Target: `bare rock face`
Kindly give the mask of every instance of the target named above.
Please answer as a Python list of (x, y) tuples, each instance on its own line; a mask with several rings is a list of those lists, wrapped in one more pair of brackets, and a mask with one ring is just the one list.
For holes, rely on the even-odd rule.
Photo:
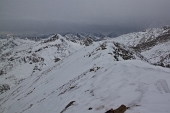
[(0, 87), (0, 94), (1, 94), (7, 91), (8, 90), (10, 90), (10, 86), (7, 84), (1, 84)]

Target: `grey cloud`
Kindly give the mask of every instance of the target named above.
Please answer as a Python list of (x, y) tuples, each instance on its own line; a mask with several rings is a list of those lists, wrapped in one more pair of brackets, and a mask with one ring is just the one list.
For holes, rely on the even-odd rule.
[(66, 32), (72, 31), (77, 32), (117, 32), (120, 34), (135, 31), (142, 30), (146, 28), (153, 27), (160, 27), (166, 25), (170, 25), (170, 1), (168, 0), (0, 0), (0, 32), (14, 32), (27, 33), (25, 32), (32, 33), (43, 33)]

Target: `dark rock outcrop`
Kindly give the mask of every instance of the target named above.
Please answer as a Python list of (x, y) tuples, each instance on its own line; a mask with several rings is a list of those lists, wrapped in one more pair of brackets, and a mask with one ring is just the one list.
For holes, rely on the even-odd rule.
[(114, 110), (112, 107), (110, 110), (109, 110), (104, 113), (123, 113), (128, 109), (125, 105), (121, 105), (121, 106)]
[(84, 41), (84, 45), (86, 46), (90, 46), (89, 45), (93, 44), (93, 40), (89, 37), (90, 38), (86, 38)]
[(10, 90), (10, 86), (7, 84), (1, 84), (0, 87), (0, 94), (1, 94), (7, 91), (8, 90)]

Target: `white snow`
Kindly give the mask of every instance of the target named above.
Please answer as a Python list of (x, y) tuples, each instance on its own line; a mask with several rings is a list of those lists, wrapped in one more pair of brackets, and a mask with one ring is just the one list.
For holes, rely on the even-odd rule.
[[(113, 51), (114, 44), (109, 41), (106, 44), (107, 49), (103, 50), (102, 49), (98, 50), (98, 49), (103, 42), (94, 43), (93, 45), (83, 48), (72, 54), (66, 57), (55, 64), (49, 64), (49, 66), (44, 68), (43, 71), (38, 71), (34, 73), (16, 87), (1, 95), (0, 96), (0, 111), (3, 113), (60, 113), (63, 111), (63, 113), (103, 113), (112, 108), (116, 108), (123, 104), (130, 107), (132, 107), (125, 112), (128, 113), (170, 113), (170, 88), (170, 70), (166, 68), (151, 65), (147, 63), (140, 60), (130, 60), (124, 61), (123, 59), (119, 58), (122, 61), (115, 61), (112, 55), (108, 54), (108, 53)], [(65, 110), (65, 108), (71, 101), (75, 101), (72, 105)], [(93, 110), (88, 110), (91, 106)]]
[[(162, 44), (157, 45), (150, 49), (146, 51), (141, 52), (141, 54), (148, 58), (151, 62), (152, 63), (156, 63), (156, 62), (161, 60), (162, 57), (168, 55), (170, 52), (170, 41), (166, 42)], [(168, 59), (167, 61), (169, 63), (170, 63)]]
[(147, 42), (147, 40), (152, 40), (156, 38), (157, 36), (161, 35), (165, 32), (167, 31), (161, 28), (151, 28), (149, 29), (144, 30), (146, 31), (139, 32), (135, 32), (123, 35), (120, 36), (112, 39), (110, 40), (113, 40), (117, 42), (122, 43), (128, 46), (136, 46), (136, 45), (141, 43), (143, 42)]
[[(116, 38), (110, 39), (111, 40), (121, 43), (125, 44), (126, 45), (131, 47), (135, 47), (136, 45), (141, 44), (145, 42), (149, 42), (155, 39), (159, 36), (163, 36), (161, 35), (170, 33), (167, 31), (170, 29), (158, 28), (151, 28), (153, 29), (148, 29), (142, 32), (136, 32), (123, 35)], [(170, 41), (162, 42), (162, 43), (158, 41), (157, 44), (152, 47), (151, 47), (146, 50), (142, 50), (141, 53), (143, 56), (147, 58), (150, 62), (154, 64), (162, 62), (165, 66), (166, 65), (170, 64), (170, 62), (169, 58), (166, 58), (169, 56), (170, 52)]]
[[(60, 38), (57, 40), (45, 43), (43, 43), (44, 40), (37, 42), (34, 41), (16, 38), (2, 39), (0, 41), (0, 71), (2, 70), (6, 73), (0, 76), (0, 84), (4, 84), (5, 83), (10, 85), (10, 87), (14, 87), (16, 85), (22, 80), (30, 76), (36, 71), (40, 71), (49, 66), (50, 65), (54, 65), (55, 63), (54, 59), (57, 58), (63, 59), (65, 57), (84, 47), (79, 44), (66, 40), (65, 38), (60, 35), (56, 35)], [(33, 62), (32, 60), (34, 59), (38, 59), (39, 61), (37, 62)], [(36, 67), (37, 65), (38, 69), (39, 70), (34, 70), (35, 65)], [(46, 39), (49, 39), (53, 37), (53, 36), (50, 37)], [(44, 59), (42, 60), (39, 59)]]

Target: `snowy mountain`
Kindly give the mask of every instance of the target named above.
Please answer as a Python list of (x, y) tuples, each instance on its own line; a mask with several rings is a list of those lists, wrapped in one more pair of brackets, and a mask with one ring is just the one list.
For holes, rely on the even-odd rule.
[(56, 62), (73, 53), (84, 46), (79, 45), (81, 44), (74, 43), (65, 39), (65, 38), (60, 35), (54, 35), (50, 37), (37, 42), (27, 39), (14, 38), (6, 39), (1, 39), (0, 42), (0, 83), (3, 84), (9, 84), (11, 88), (12, 87), (18, 84), (23, 80), (29, 76), (31, 76), (34, 72), (43, 70), (43, 69), (47, 67), (51, 64), (55, 64)]
[(35, 41), (41, 41), (39, 40), (44, 39), (53, 35), (55, 34), (0, 34), (0, 39), (8, 39), (12, 37), (14, 38), (27, 39)]
[(148, 29), (142, 32), (139, 32), (127, 34), (120, 36), (114, 39), (113, 40), (117, 42), (122, 43), (129, 46), (134, 48), (135, 50), (139, 52), (149, 60), (152, 64), (159, 65), (165, 67), (170, 67), (170, 26), (166, 26), (162, 28), (156, 28)]
[[(104, 113), (112, 108), (115, 109), (122, 105), (125, 106), (125, 113), (170, 113), (170, 69), (164, 67), (152, 65), (154, 63), (159, 63), (160, 59), (158, 58), (164, 58), (164, 55), (169, 54), (169, 27), (167, 26), (163, 28), (151, 29), (141, 32), (127, 34), (114, 39), (110, 39), (99, 41), (95, 41), (91, 38), (87, 38), (80, 40), (75, 37), (69, 38), (57, 34), (37, 42), (26, 39), (12, 39), (14, 38), (0, 40), (0, 48), (1, 52), (0, 57), (0, 69), (2, 70), (0, 73), (0, 83), (4, 83), (0, 87), (0, 91), (4, 90), (0, 96), (0, 113), (81, 113)], [(169, 56), (161, 63), (168, 64), (169, 60)]]
[(69, 34), (64, 34), (64, 37), (66, 37), (66, 39), (71, 40), (84, 40), (86, 37), (78, 33), (67, 33)]
[(53, 113), (88, 113), (86, 112), (95, 113), (103, 113), (112, 108), (116, 108), (123, 104), (130, 108), (125, 113), (145, 113), (143, 112), (156, 113), (154, 112), (163, 113), (170, 112), (169, 103), (170, 105), (170, 92), (169, 88), (170, 82), (170, 69), (152, 65), (147, 62), (143, 56), (135, 52), (132, 48), (128, 48), (127, 46), (111, 41), (102, 41), (100, 42), (95, 42), (91, 45), (81, 49), (71, 55), (66, 57), (54, 64), (50, 64), (47, 68), (43, 69), (43, 71), (38, 71), (34, 73), (16, 87), (0, 95), (0, 111), (3, 113), (40, 113), (44, 113), (48, 112)]

